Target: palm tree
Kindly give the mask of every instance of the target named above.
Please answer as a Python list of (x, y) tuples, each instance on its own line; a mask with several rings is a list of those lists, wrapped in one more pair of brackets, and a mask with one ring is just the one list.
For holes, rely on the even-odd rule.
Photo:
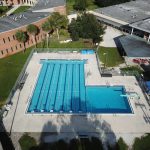
[(49, 41), (48, 42), (49, 37), (49, 33), (53, 30), (49, 22), (50, 21), (47, 21), (43, 23), (42, 26), (43, 31), (47, 32), (47, 49), (49, 45), (48, 43)]
[(62, 15), (59, 14), (61, 13), (55, 12), (50, 16), (50, 17), (48, 21), (49, 21), (50, 25), (53, 30), (56, 30), (57, 36), (59, 41), (60, 36), (59, 35), (59, 29), (62, 28), (66, 28), (68, 24), (68, 20), (66, 16)]
[(33, 24), (31, 24), (27, 26), (27, 32), (31, 35), (32, 35), (33, 40), (36, 48), (37, 46), (36, 35), (37, 35), (39, 30), (37, 26)]
[(18, 30), (15, 35), (16, 39), (20, 42), (24, 44), (24, 47), (23, 52), (25, 52), (26, 46), (25, 47), (25, 42), (27, 42), (28, 38), (27, 34), (23, 31), (19, 30)]

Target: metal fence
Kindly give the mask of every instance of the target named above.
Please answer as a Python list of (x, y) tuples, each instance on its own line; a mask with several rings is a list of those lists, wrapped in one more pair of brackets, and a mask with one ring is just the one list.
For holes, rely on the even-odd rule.
[(95, 51), (96, 55), (97, 63), (100, 74), (101, 76), (102, 72), (100, 64), (100, 61), (97, 51)]
[(88, 48), (36, 48), (35, 50), (34, 48), (34, 52), (40, 53), (41, 51), (41, 53), (44, 52), (74, 52), (75, 51), (79, 52), (84, 49), (90, 49)]

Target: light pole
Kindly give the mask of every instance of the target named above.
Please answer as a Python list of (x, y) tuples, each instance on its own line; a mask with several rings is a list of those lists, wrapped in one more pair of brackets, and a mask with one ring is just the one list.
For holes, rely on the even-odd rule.
[(100, 42), (99, 42), (96, 49), (96, 55), (98, 62), (98, 67), (101, 75), (102, 71), (100, 62), (100, 58), (98, 54), (98, 53), (100, 46)]
[[(104, 57), (105, 55), (104, 66), (104, 70), (106, 68), (107, 58), (107, 53), (103, 53)], [(104, 72), (104, 71), (103, 70), (103, 72)]]

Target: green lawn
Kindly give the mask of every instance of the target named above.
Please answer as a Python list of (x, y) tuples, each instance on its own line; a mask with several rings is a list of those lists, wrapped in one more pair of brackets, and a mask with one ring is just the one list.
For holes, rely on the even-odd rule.
[(21, 6), (12, 13), (15, 14), (16, 14), (27, 11), (30, 7), (31, 6)]
[[(55, 40), (53, 39), (48, 40), (50, 41), (49, 44), (49, 48), (92, 48), (92, 45), (87, 43), (83, 43), (85, 42), (82, 40), (72, 42), (66, 43), (60, 43), (56, 38)], [(43, 42), (38, 44), (38, 48), (47, 48), (47, 44), (46, 40), (44, 41)]]
[(100, 60), (101, 61), (108, 67), (113, 67), (118, 65), (124, 62), (124, 61), (120, 55), (117, 48), (112, 48), (100, 47), (100, 48), (98, 52), (98, 53)]
[(28, 49), (27, 50), (24, 54), (21, 52), (17, 54), (13, 55), (3, 59), (0, 59), (0, 107), (4, 104), (14, 84), (17, 78), (18, 77), (21, 70), (26, 61), (28, 56), (29, 56), (31, 49), (32, 48)]

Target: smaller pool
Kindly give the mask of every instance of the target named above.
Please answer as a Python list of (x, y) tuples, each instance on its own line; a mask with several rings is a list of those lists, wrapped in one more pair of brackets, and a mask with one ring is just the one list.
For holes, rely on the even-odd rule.
[(98, 113), (132, 113), (132, 112), (128, 99), (125, 95), (125, 88), (122, 86), (113, 86), (109, 87), (105, 86), (87, 86), (86, 89), (86, 95), (87, 105), (87, 109), (89, 112)]

